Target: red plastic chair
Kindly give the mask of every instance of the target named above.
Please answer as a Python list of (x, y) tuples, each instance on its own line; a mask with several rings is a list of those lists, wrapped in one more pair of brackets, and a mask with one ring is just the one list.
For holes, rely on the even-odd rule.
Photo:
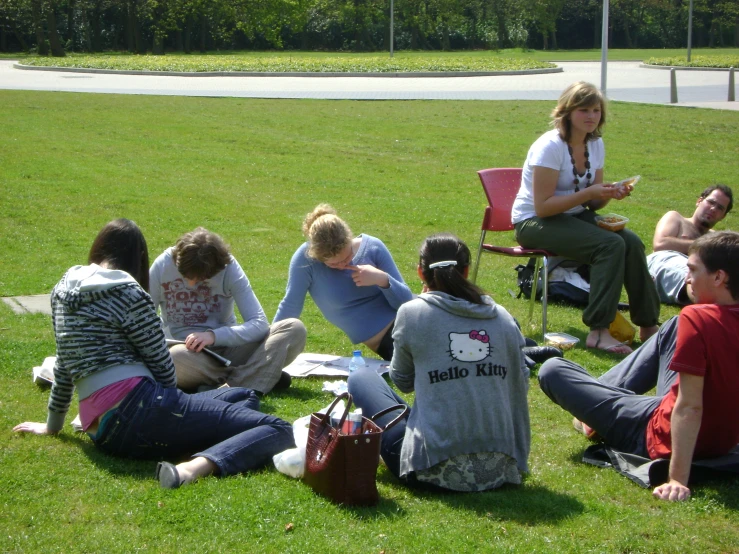
[[(529, 258), (534, 257), (536, 260), (534, 276), (539, 275), (539, 269), (543, 265), (542, 324), (542, 334), (547, 332), (548, 258), (556, 255), (550, 251), (539, 249), (530, 249), (519, 246), (510, 247), (496, 246), (484, 243), (487, 231), (510, 231), (514, 229), (511, 219), (511, 211), (513, 203), (520, 187), (522, 174), (522, 168), (495, 168), (477, 171), (489, 203), (486, 208), (481, 227), (481, 236), (471, 281), (476, 282), (480, 262), (480, 258), (483, 251), (504, 256)], [(529, 310), (529, 321), (533, 316), (533, 311), (538, 285), (538, 279), (534, 278)]]

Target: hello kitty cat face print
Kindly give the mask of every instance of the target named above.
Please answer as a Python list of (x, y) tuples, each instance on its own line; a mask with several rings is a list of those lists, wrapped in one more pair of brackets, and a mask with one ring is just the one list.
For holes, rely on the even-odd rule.
[(449, 353), (452, 359), (464, 362), (476, 362), (481, 361), (490, 355), (492, 348), (489, 335), (483, 330), (473, 330), (468, 333), (449, 333), (450, 345)]

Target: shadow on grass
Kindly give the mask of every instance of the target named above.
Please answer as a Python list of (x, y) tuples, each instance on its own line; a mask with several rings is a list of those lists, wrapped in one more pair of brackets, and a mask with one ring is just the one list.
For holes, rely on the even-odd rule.
[[(536, 485), (529, 486), (524, 482), (521, 486), (505, 485), (496, 490), (474, 493), (463, 493), (438, 489), (408, 488), (410, 494), (421, 500), (433, 500), (447, 504), (451, 508), (461, 508), (474, 512), (479, 516), (497, 520), (515, 521), (524, 525), (551, 523), (569, 518), (584, 511), (584, 505), (570, 495), (553, 492), (544, 487)], [(377, 479), (392, 486), (403, 486), (391, 474), (387, 473)]]

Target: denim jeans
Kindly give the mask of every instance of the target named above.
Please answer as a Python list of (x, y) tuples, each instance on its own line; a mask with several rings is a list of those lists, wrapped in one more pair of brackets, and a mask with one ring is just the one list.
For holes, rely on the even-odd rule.
[[(370, 418), (381, 411), (397, 404), (408, 404), (397, 395), (381, 376), (373, 370), (363, 368), (350, 374), (348, 380), (348, 390), (352, 395), (354, 404), (361, 409), (364, 416)], [(381, 455), (387, 467), (395, 477), (400, 478), (400, 456), (405, 433), (407, 418), (406, 417), (393, 427), (383, 433), (381, 441)], [(398, 416), (398, 412), (392, 412), (374, 421), (383, 428)]]
[(292, 426), (279, 418), (256, 411), (260, 401), (253, 390), (242, 388), (225, 388), (189, 395), (176, 388), (164, 388), (161, 384), (145, 378), (127, 395), (118, 408), (98, 433), (94, 443), (102, 450), (114, 456), (161, 460), (178, 460), (200, 456), (207, 458), (218, 466), (221, 476), (236, 474), (267, 464), (273, 455), (295, 446)]
[[(677, 379), (678, 373), (668, 369), (675, 351), (678, 318), (674, 317), (662, 325), (658, 332), (618, 364), (599, 378), (592, 377), (583, 367), (563, 358), (552, 358), (543, 364), (538, 375), (540, 385), (543, 391), (549, 398), (593, 429), (603, 438), (605, 443), (619, 450), (650, 458), (646, 445), (646, 429), (653, 413)], [(656, 396), (643, 396), (650, 390), (656, 386)]]

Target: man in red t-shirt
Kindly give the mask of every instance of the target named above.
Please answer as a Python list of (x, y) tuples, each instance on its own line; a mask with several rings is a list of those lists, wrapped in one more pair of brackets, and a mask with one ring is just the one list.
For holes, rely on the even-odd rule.
[[(687, 285), (689, 294), (695, 305), (684, 308), (680, 315), (663, 324), (658, 333), (597, 380), (577, 364), (563, 359), (549, 359), (539, 371), (540, 387), (553, 401), (574, 415), (576, 426), (589, 436), (601, 436), (605, 443), (619, 450), (651, 458), (670, 458), (669, 481), (655, 488), (654, 497), (667, 500), (685, 500), (691, 493), (687, 486), (692, 459), (716, 457), (726, 454), (739, 442), (739, 368), (736, 361), (739, 355), (739, 233), (724, 231), (704, 235), (695, 241), (689, 249)], [(642, 396), (656, 385), (657, 396)]]

